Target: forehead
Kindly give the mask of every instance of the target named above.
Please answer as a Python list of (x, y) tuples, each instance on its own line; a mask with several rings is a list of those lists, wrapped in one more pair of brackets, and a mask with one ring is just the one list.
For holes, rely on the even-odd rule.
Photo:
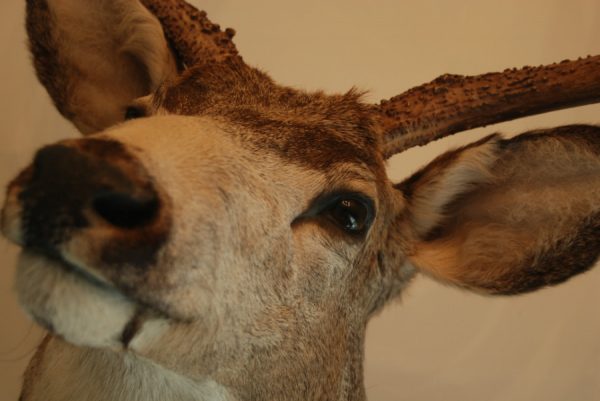
[(265, 74), (253, 68), (233, 63), (216, 67), (204, 66), (200, 69), (190, 69), (176, 80), (166, 85), (154, 96), (153, 105), (169, 114), (208, 116), (225, 122), (244, 143), (255, 149), (275, 152), (284, 159), (320, 170), (327, 170), (338, 164), (348, 164), (361, 165), (372, 171), (382, 170), (383, 162), (381, 156), (379, 139), (371, 106), (364, 104), (361, 100), (361, 94), (353, 90), (341, 95), (326, 95), (321, 92), (308, 93), (277, 85)]

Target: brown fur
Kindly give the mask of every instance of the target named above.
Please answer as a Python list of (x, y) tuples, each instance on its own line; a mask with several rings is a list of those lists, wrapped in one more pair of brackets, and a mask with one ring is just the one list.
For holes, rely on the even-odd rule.
[(45, 352), (48, 345), (52, 338), (52, 335), (46, 334), (38, 346), (35, 353), (30, 362), (24, 374), (23, 381), (23, 389), (19, 398), (19, 401), (26, 401), (31, 397), (30, 390), (34, 388), (36, 382), (39, 381), (40, 377), (43, 373), (41, 368), (44, 361)]
[[(517, 293), (557, 283), (588, 268), (598, 258), (599, 175), (598, 140), (600, 128), (575, 126), (504, 140), (495, 135), (443, 155), (396, 188), (386, 178), (380, 116), (354, 89), (343, 95), (304, 92), (275, 84), (266, 74), (245, 65), (238, 57), (227, 57), (183, 72), (158, 86), (143, 74), (145, 58), (137, 60), (137, 69), (118, 70), (142, 81), (143, 91), (113, 97), (144, 109), (147, 118), (115, 126), (102, 134), (57, 145), (73, 160), (84, 158), (87, 178), (60, 166), (61, 160), (49, 160), (43, 168), (38, 161), (10, 185), (1, 225), (6, 235), (32, 253), (31, 232), (39, 232), (34, 242), (48, 248), (30, 264), (18, 268), (34, 277), (18, 282), (25, 309), (49, 321), (50, 329), (66, 338), (46, 340), (28, 370), (24, 401), (89, 388), (89, 397), (130, 397), (156, 393), (163, 399), (178, 398), (169, 385), (161, 387), (135, 374), (147, 371), (170, 383), (175, 375), (183, 391), (210, 380), (239, 400), (365, 400), (362, 372), (364, 339), (367, 320), (404, 290), (419, 269), (444, 282), (488, 293)], [(72, 98), (65, 94), (84, 85), (53, 38), (59, 22), (49, 17), (45, 1), (30, 2), (28, 25), (37, 72), (62, 113), (75, 121), (104, 111), (85, 106), (72, 115)], [(156, 218), (144, 225), (125, 227), (113, 224), (88, 205), (106, 181), (118, 181), (131, 191), (151, 192), (160, 202)], [(328, 214), (330, 205), (320, 206), (332, 193), (359, 194), (373, 205), (374, 224), (363, 233), (348, 232)], [(86, 330), (93, 323), (76, 302), (90, 300), (89, 308), (112, 305), (96, 332)], [(76, 199), (66, 216), (80, 216), (83, 222), (55, 220), (44, 206), (54, 205), (59, 212), (70, 197), (60, 198), (69, 191)], [(58, 265), (95, 276), (76, 280), (45, 260), (50, 252), (62, 257)], [(110, 289), (79, 299), (68, 298), (96, 280)], [(52, 355), (63, 370), (50, 370), (41, 362), (47, 348)], [(122, 122), (123, 115), (113, 114), (113, 122)], [(56, 168), (57, 184), (48, 176)], [(42, 395), (39, 382), (51, 389)], [(48, 299), (41, 303), (38, 292)], [(66, 264), (69, 257), (79, 263)]]
[[(566, 126), (551, 130), (531, 132), (499, 142), (497, 147), (498, 161), (490, 165), (490, 177), (481, 185), (472, 186), (447, 204), (444, 213), (447, 217), (439, 221), (437, 226), (422, 236), (421, 251), (428, 256), (419, 255), (419, 250), (415, 251), (417, 260), (430, 257), (447, 266), (442, 269), (427, 266), (430, 262), (420, 261), (424, 269), (457, 285), (497, 294), (513, 294), (532, 291), (544, 286), (557, 284), (593, 266), (600, 253), (598, 225), (598, 202), (595, 190), (598, 180), (598, 145), (599, 127), (583, 126)], [(469, 146), (443, 156), (398, 186), (406, 194), (417, 193), (430, 185), (431, 181), (459, 157)], [(473, 244), (478, 244), (481, 249), (491, 248), (489, 252), (471, 256)], [(556, 210), (541, 218), (542, 203)], [(511, 187), (521, 188), (521, 192), (512, 194)], [(568, 186), (569, 192), (562, 190), (563, 186)], [(444, 249), (436, 256), (437, 248)], [(510, 260), (511, 265), (505, 265), (505, 260)], [(494, 246), (498, 249), (498, 254), (492, 250)], [(544, 197), (534, 195), (543, 193)]]
[[(151, 93), (163, 81), (176, 73), (176, 61), (168, 47), (157, 20), (140, 4), (136, 2), (96, 2), (84, 7), (76, 1), (66, 0), (58, 3), (46, 0), (28, 0), (26, 25), (35, 68), (40, 82), (46, 87), (57, 109), (81, 131), (86, 134), (97, 132), (121, 120), (129, 103), (136, 98)], [(137, 32), (128, 25), (137, 24), (141, 35), (136, 37)], [(86, 27), (100, 31), (93, 35), (85, 31)], [(152, 41), (153, 49), (149, 49), (148, 41)]]
[(55, 24), (55, 20), (49, 9), (47, 2), (42, 0), (27, 0), (26, 4), (27, 10), (26, 28), (30, 39), (30, 48), (31, 52), (34, 56), (33, 61), (38, 78), (48, 91), (57, 109), (65, 118), (70, 119), (74, 118), (74, 113), (67, 101), (69, 90), (68, 91), (69, 76), (74, 73), (70, 70), (70, 66), (66, 65), (61, 61), (55, 35), (56, 29)]
[[(288, 160), (318, 169), (322, 169), (339, 162), (362, 163), (370, 167), (381, 166), (379, 137), (371, 107), (362, 102), (360, 93), (352, 90), (343, 95), (330, 96), (321, 92), (309, 93), (277, 85), (265, 74), (244, 64), (239, 59), (232, 59), (223, 63), (204, 65), (200, 68), (190, 69), (164, 91), (164, 95), (155, 97), (153, 107), (163, 107), (170, 113), (189, 115), (205, 115), (223, 118), (232, 123), (247, 128), (252, 132), (260, 132), (260, 136), (246, 135), (241, 139), (261, 150), (270, 149)], [(330, 152), (335, 147), (336, 152)]]

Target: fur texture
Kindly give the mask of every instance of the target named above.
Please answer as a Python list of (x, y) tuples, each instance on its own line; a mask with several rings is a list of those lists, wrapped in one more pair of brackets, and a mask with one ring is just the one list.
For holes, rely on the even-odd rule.
[[(146, 400), (218, 399), (257, 400), (365, 400), (362, 367), (365, 328), (369, 318), (403, 290), (419, 269), (445, 282), (483, 292), (517, 293), (560, 282), (592, 265), (598, 256), (598, 220), (600, 204), (598, 142), (600, 128), (573, 126), (507, 140), (494, 136), (442, 156), (404, 183), (393, 187), (386, 176), (378, 114), (354, 91), (339, 95), (303, 92), (275, 84), (268, 76), (235, 58), (186, 70), (181, 76), (172, 79), (173, 64), (158, 25), (137, 1), (105, 0), (94, 4), (97, 14), (83, 13), (80, 3), (32, 0), (29, 5), (29, 31), (38, 74), (61, 112), (85, 132), (104, 130), (95, 136), (56, 144), (39, 152), (34, 163), (10, 184), (2, 215), (2, 233), (25, 248), (16, 284), (23, 307), (51, 332), (32, 361), (25, 380), (22, 401), (79, 399)], [(119, 216), (139, 211), (147, 198), (157, 201), (147, 218), (124, 222)], [(124, 105), (133, 105), (146, 118), (121, 123)], [(91, 78), (81, 66), (99, 59), (100, 81)], [(96, 43), (97, 55), (74, 43), (79, 35), (85, 44)], [(116, 33), (117, 52), (103, 38), (107, 31)], [(135, 55), (135, 64), (120, 58), (122, 50)], [(98, 207), (98, 199), (108, 200), (109, 207)], [(352, 229), (354, 222), (364, 223), (363, 230)], [(61, 182), (54, 188), (50, 176)]]

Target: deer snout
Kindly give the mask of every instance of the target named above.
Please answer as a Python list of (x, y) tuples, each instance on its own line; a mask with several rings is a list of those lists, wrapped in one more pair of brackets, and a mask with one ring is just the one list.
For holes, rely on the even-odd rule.
[[(32, 164), (10, 184), (3, 217), (4, 233), (19, 232), (19, 243), (27, 249), (53, 255), (62, 253), (65, 248), (69, 248), (69, 252), (80, 252), (71, 246), (65, 246), (74, 239), (87, 250), (85, 259), (114, 264), (135, 264), (153, 258), (158, 248), (166, 236), (167, 227), (164, 223), (164, 202), (160, 199), (155, 183), (142, 164), (118, 142), (99, 138), (88, 138), (47, 146), (38, 151)], [(19, 220), (19, 228), (14, 230), (15, 223), (14, 218)]]

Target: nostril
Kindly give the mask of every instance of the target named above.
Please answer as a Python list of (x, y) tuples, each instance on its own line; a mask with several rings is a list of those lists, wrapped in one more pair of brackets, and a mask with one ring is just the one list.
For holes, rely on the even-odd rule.
[(135, 198), (126, 194), (115, 192), (105, 192), (94, 197), (92, 205), (95, 212), (110, 224), (120, 228), (135, 228), (140, 227), (150, 222), (157, 214), (159, 207), (159, 200), (155, 197)]

